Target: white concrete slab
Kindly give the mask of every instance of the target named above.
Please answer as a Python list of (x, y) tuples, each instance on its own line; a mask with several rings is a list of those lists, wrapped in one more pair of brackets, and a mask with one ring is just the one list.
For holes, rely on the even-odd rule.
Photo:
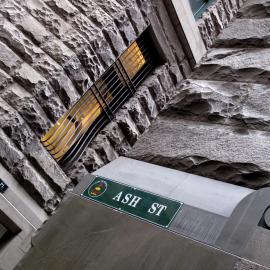
[(253, 190), (202, 177), (171, 169), (123, 157), (121, 157), (110, 163), (93, 173), (93, 174), (105, 177), (111, 179), (155, 193), (184, 202), (186, 204), (217, 214), (227, 217), (229, 217), (236, 206), (242, 199), (253, 191)]

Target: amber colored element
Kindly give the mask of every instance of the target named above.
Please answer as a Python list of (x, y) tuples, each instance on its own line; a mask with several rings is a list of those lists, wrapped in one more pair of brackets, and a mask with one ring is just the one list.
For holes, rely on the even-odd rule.
[[(115, 90), (111, 89), (115, 83), (105, 81), (101, 78), (95, 82), (91, 89), (87, 91), (77, 103), (63, 115), (51, 129), (42, 137), (41, 141), (46, 148), (58, 162), (67, 152), (87, 131), (102, 112), (105, 107), (112, 101)], [(121, 65), (116, 63), (113, 65), (113, 69), (118, 78), (121, 80), (124, 86), (127, 74), (131, 80), (135, 76), (145, 63), (145, 59), (136, 41), (131, 44), (131, 45), (120, 57)], [(121, 70), (122, 76), (119, 71), (119, 70)], [(122, 71), (124, 67), (125, 72)]]
[(44, 135), (41, 140), (43, 144), (55, 159), (59, 160), (69, 149), (86, 131), (89, 127), (97, 118), (101, 114), (102, 110), (101, 105), (104, 105), (101, 100), (98, 101), (89, 89), (84, 95), (72, 108), (65, 113), (49, 131), (49, 132)]
[(131, 79), (136, 75), (141, 68), (142, 68), (146, 61), (136, 41), (130, 45), (130, 47), (121, 55), (120, 59), (127, 73)]

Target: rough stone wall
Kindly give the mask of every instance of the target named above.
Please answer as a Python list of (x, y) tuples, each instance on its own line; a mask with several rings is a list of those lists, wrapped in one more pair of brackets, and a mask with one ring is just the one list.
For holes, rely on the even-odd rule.
[(269, 28), (270, 14), (265, 11), (269, 6), (269, 0), (252, 0), (245, 2), (234, 20), (219, 35), (212, 50), (210, 50), (195, 69), (190, 78), (182, 83), (167, 107), (157, 118), (128, 154), (129, 157), (195, 174), (254, 189), (270, 187), (270, 108), (270, 42), (270, 33)]
[(197, 22), (197, 24), (206, 48), (210, 48), (211, 47), (222, 30), (227, 27), (228, 23), (233, 19), (236, 14), (238, 10), (243, 4), (244, 0), (218, 0), (211, 4), (203, 14), (201, 18)]
[[(174, 93), (175, 87), (190, 71), (190, 67), (177, 36), (174, 31), (165, 7), (162, 0), (151, 1), (135, 0), (126, 1), (117, 0), (0, 0), (0, 162), (41, 206), (49, 213), (53, 211), (67, 190), (77, 182), (83, 174), (90, 172), (121, 155), (125, 154), (145, 130)], [(155, 24), (167, 45), (170, 59), (167, 63), (157, 68), (140, 87), (134, 97), (130, 99), (116, 115), (114, 120), (100, 133), (87, 149), (79, 161), (65, 173), (44, 149), (39, 140), (67, 109), (69, 109), (102, 73), (148, 25), (149, 21)]]

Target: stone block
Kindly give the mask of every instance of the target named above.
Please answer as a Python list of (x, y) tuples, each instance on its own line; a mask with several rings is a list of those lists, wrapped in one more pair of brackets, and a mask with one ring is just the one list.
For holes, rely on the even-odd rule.
[(150, 126), (150, 121), (145, 111), (139, 101), (137, 97), (133, 97), (127, 101), (124, 105), (123, 108), (127, 109), (132, 119), (136, 125), (138, 129), (141, 134)]
[[(169, 73), (171, 76), (173, 80), (173, 82), (176, 86), (177, 87), (183, 78), (185, 79), (190, 77), (191, 74), (193, 70), (190, 65), (186, 57), (185, 60), (184, 58), (180, 64), (178, 69), (177, 66), (171, 65), (173, 66), (169, 67)], [(177, 70), (179, 69), (180, 71)]]
[(34, 97), (18, 84), (14, 83), (4, 90), (0, 95), (7, 103), (17, 111), (28, 124), (35, 133), (36, 135), (41, 136), (46, 133), (46, 132), (52, 125), (52, 124), (48, 117), (45, 113), (41, 106)]
[(62, 103), (58, 96), (55, 94), (48, 81), (44, 78), (27, 64), (23, 63), (20, 68), (15, 71), (13, 75), (14, 78), (37, 99), (39, 103), (42, 107), (46, 114), (48, 115), (49, 119), (55, 122), (64, 114), (65, 108)]
[[(81, 48), (85, 48), (85, 51), (89, 46), (88, 41), (77, 31), (69, 24), (65, 21), (43, 2), (40, 0), (35, 0), (25, 1), (16, 0), (16, 2), (22, 6), (29, 13), (50, 32), (52, 33), (59, 39), (69, 48), (75, 52), (78, 58), (80, 58), (80, 54)], [(70, 75), (70, 77), (73, 81), (78, 91), (81, 93), (85, 92), (84, 85), (85, 80), (91, 81), (89, 77), (83, 67), (72, 56), (66, 65), (65, 63), (66, 70)], [(90, 62), (92, 60), (92, 56), (88, 61)], [(83, 66), (87, 69), (90, 66)], [(73, 63), (73, 69), (71, 67)]]
[(148, 131), (135, 145), (133, 149), (128, 153), (128, 157), (187, 172), (255, 189), (262, 187), (270, 186), (269, 175), (270, 177), (269, 165), (270, 161), (269, 156), (269, 133), (255, 130), (245, 130), (227, 126), (202, 122), (184, 120), (179, 117), (163, 115), (157, 118)]
[[(4, 43), (0, 42), (0, 62), (2, 66), (9, 75), (15, 79), (37, 98), (40, 103), (49, 114), (52, 119), (56, 120), (62, 115), (64, 111), (64, 107), (59, 99), (54, 92), (48, 81), (43, 77), (29, 65), (22, 61), (12, 50), (7, 47)], [(58, 110), (52, 110), (51, 105)]]
[(114, 0), (109, 1), (105, 2), (102, 0), (96, 0), (94, 1), (92, 0), (92, 2), (96, 3), (97, 6), (104, 11), (113, 18), (117, 17), (120, 13), (122, 13), (125, 8), (126, 4), (128, 6), (132, 6), (134, 5), (133, 1), (129, 1), (128, 5), (126, 2), (124, 5), (119, 3), (118, 1)]
[(269, 84), (270, 80), (270, 70), (269, 66), (270, 62), (270, 49), (233, 49), (220, 48), (209, 52), (205, 61), (203, 61), (193, 74), (192, 77), (198, 79), (221, 80), (249, 82), (260, 83), (264, 83)]
[(16, 110), (14, 109), (6, 102), (1, 98), (0, 99), (0, 127), (15, 144), (18, 148), (22, 151), (32, 142), (35, 136), (33, 132)]
[(232, 9), (230, 0), (222, 0), (223, 2), (224, 9), (228, 19), (228, 22), (229, 20), (230, 22), (233, 17), (234, 16), (233, 11)]
[(5, 88), (10, 84), (13, 82), (12, 78), (4, 71), (0, 69), (0, 93), (1, 91), (1, 90)]
[[(76, 90), (74, 86), (68, 77), (65, 73), (62, 67), (59, 65), (39, 48), (36, 46), (26, 37), (12, 24), (5, 19), (1, 17), (0, 24), (1, 30), (0, 35), (1, 40), (5, 42), (13, 51), (20, 55), (24, 61), (32, 65), (32, 67), (48, 80), (65, 105), (68, 107), (76, 101), (79, 97)], [(3, 50), (6, 48), (2, 48)]]
[(269, 18), (270, 16), (270, 12), (269, 7), (270, 5), (268, 0), (257, 0), (245, 1), (245, 4), (242, 6), (243, 2), (244, 1), (238, 0), (237, 1), (238, 5), (242, 7), (237, 13), (236, 17), (241, 18), (248, 18), (253, 19), (257, 18), (258, 19)]
[(124, 155), (125, 154), (129, 151), (131, 147), (127, 139), (118, 125), (115, 121), (111, 121), (100, 133), (106, 135), (111, 144), (114, 148), (116, 152), (120, 155)]
[(115, 118), (115, 120), (121, 129), (127, 140), (131, 146), (136, 142), (140, 134), (140, 133), (136, 125), (132, 119), (129, 113), (126, 109), (121, 109), (116, 113)]
[(195, 121), (206, 121), (226, 125), (237, 126), (246, 129), (253, 129), (266, 131), (270, 131), (270, 112), (268, 104), (270, 100), (269, 86), (260, 84), (224, 82), (192, 80), (189, 80), (183, 83), (181, 88), (177, 89), (178, 93), (168, 105), (168, 109), (162, 114), (171, 115), (176, 114), (179, 116), (194, 120)]
[[(83, 68), (80, 63), (74, 52), (70, 50), (67, 46), (53, 35), (40, 23), (24, 9), (13, 0), (9, 3), (3, 2), (1, 6), (2, 8), (1, 12), (5, 16), (20, 30), (38, 46), (66, 70), (69, 77), (73, 82), (76, 86), (79, 92), (82, 85), (82, 83), (88, 76), (75, 80), (78, 78), (79, 74), (83, 75)], [(8, 8), (8, 4), (12, 6), (12, 8)], [(74, 67), (78, 68), (74, 71)], [(86, 74), (84, 71), (84, 77)]]
[(50, 214), (55, 209), (59, 202), (59, 198), (47, 183), (33, 167), (29, 161), (25, 157), (15, 146), (10, 140), (4, 132), (0, 129), (0, 155), (1, 161), (4, 165), (14, 175), (17, 180), (38, 203), (42, 207)]
[(133, 7), (131, 6), (126, 8), (126, 12), (137, 35), (141, 33), (147, 26), (147, 25), (139, 9), (135, 6)]
[(150, 120), (155, 119), (158, 113), (158, 109), (156, 104), (149, 90), (146, 86), (142, 86), (140, 87), (139, 87), (135, 94), (135, 98), (136, 96), (140, 102), (140, 103), (147, 115)]
[(167, 97), (167, 100), (170, 100), (173, 96), (175, 93), (175, 86), (173, 83), (173, 81), (168, 71), (168, 67), (165, 65), (163, 65), (155, 70), (155, 74), (157, 74), (157, 76), (162, 86)]
[(115, 21), (116, 25), (119, 30), (122, 37), (124, 41), (127, 46), (133, 41), (136, 39), (136, 34), (130, 21), (129, 18), (125, 12), (123, 13), (119, 14), (118, 15), (115, 19)]
[(117, 158), (118, 156), (118, 155), (110, 143), (110, 142), (106, 136), (102, 134), (98, 134), (94, 140), (91, 143), (90, 147), (96, 151), (99, 156), (105, 164)]
[(77, 162), (76, 162), (70, 167), (65, 169), (66, 174), (71, 178), (74, 183), (78, 183), (85, 175), (96, 170), (102, 166), (104, 165), (104, 164), (101, 158), (97, 153), (95, 150), (88, 146), (85, 150), (84, 152)]
[(24, 153), (32, 163), (36, 169), (43, 177), (57, 192), (61, 197), (65, 194), (65, 192), (73, 187), (70, 180), (52, 157), (36, 138), (28, 146), (24, 151)]
[(142, 85), (147, 87), (149, 90), (156, 104), (158, 111), (162, 110), (164, 107), (166, 103), (167, 97), (166, 99), (166, 95), (159, 80), (158, 79), (157, 75), (153, 75), (151, 76), (150, 76), (144, 81)]
[[(159, 29), (159, 35), (163, 38), (160, 38), (159, 43), (162, 45), (168, 43), (173, 55), (173, 60), (171, 60), (171, 64), (175, 63), (175, 59), (178, 64), (179, 63), (184, 59), (185, 55), (182, 45), (181, 41), (180, 41), (173, 24), (172, 25), (172, 20), (171, 16), (167, 11), (167, 9), (163, 1), (157, 1), (159, 2), (152, 5), (155, 5), (155, 13), (157, 14), (158, 20), (161, 25), (161, 29)], [(152, 19), (152, 13), (151, 16), (148, 16), (152, 25), (152, 27), (158, 31), (157, 26), (158, 22), (157, 21)], [(164, 37), (162, 37), (163, 32), (164, 33)], [(168, 47), (167, 52), (169, 49)], [(169, 57), (168, 60), (170, 61)]]
[(102, 31), (103, 33), (105, 38), (108, 42), (110, 45), (116, 57), (117, 57), (124, 51), (126, 47), (122, 38), (117, 28), (114, 24), (110, 24), (112, 25), (107, 25), (105, 29), (104, 27)]
[(67, 19), (74, 16), (80, 12), (67, 0), (44, 0), (45, 3), (57, 13), (62, 15), (65, 19)]
[(270, 47), (270, 19), (237, 19), (225, 29), (223, 31), (218, 37), (216, 41), (216, 44), (223, 47), (228, 47), (241, 46), (245, 47), (249, 46), (258, 47)]
[(222, 1), (220, 1), (220, 4), (214, 5), (210, 8), (212, 9), (209, 8), (210, 14), (211, 19), (212, 19), (215, 26), (216, 32), (216, 34), (219, 34), (221, 30), (227, 26), (228, 22), (228, 20), (225, 12), (223, 8)]
[(204, 43), (206, 48), (210, 48), (211, 47), (213, 42), (212, 41), (211, 37), (208, 32), (206, 27), (205, 22), (203, 19), (199, 19), (197, 22), (198, 27), (202, 37)]

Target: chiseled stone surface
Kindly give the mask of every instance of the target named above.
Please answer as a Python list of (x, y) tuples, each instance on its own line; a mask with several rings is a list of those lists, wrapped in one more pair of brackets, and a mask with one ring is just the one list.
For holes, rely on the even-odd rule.
[(217, 44), (223, 47), (238, 46), (251, 46), (270, 47), (270, 18), (268, 19), (237, 19), (225, 29), (217, 38), (216, 43)]
[(224, 81), (189, 80), (186, 80), (178, 90), (178, 93), (168, 105), (168, 109), (162, 113), (167, 116), (171, 115), (178, 115), (190, 119), (204, 121), (208, 121), (225, 125), (237, 126), (245, 128), (255, 129), (259, 130), (270, 131), (270, 112), (269, 108), (270, 98), (270, 86), (268, 85), (245, 83), (236, 83)]
[(218, 0), (213, 2), (202, 15), (202, 16), (198, 21), (197, 19), (197, 24), (199, 29), (206, 48), (212, 47), (217, 37), (223, 29), (227, 27), (228, 23), (233, 19), (236, 13), (243, 4), (243, 0)]
[[(270, 116), (270, 60), (269, 37), (269, 16), (263, 16), (259, 15), (262, 10), (268, 10), (269, 2), (260, 0), (252, 0), (246, 2), (237, 15), (238, 19), (232, 21), (227, 28), (223, 29), (227, 21), (217, 17), (213, 17), (224, 13), (218, 12), (218, 5), (210, 7), (211, 18), (205, 12), (202, 26), (210, 33), (220, 33), (211, 49), (194, 71), (190, 79), (183, 82), (177, 87), (171, 100), (149, 129), (136, 143), (127, 155), (134, 158), (220, 180), (256, 189), (270, 186), (269, 156)], [(232, 1), (222, 2), (228, 23), (237, 8), (233, 11), (228, 11), (228, 4), (233, 5)], [(243, 3), (238, 1), (233, 3), (239, 8)], [(246, 269), (245, 264), (240, 264), (238, 269)], [(209, 40), (215, 41), (213, 37), (208, 36)], [(249, 13), (246, 17), (244, 13), (249, 9)], [(165, 80), (161, 79), (164, 85)]]
[(160, 116), (152, 125), (150, 129), (137, 143), (128, 155), (129, 157), (176, 169), (182, 170), (208, 177), (253, 188), (258, 188), (264, 186), (270, 185), (269, 177), (270, 175), (269, 167), (270, 161), (270, 144), (269, 142), (270, 134), (267, 132), (251, 130), (247, 131), (240, 128), (227, 126), (216, 124), (179, 119), (177, 116)]
[[(162, 0), (151, 1), (95, 0), (1, 0), (0, 5), (0, 127), (3, 132), (2, 143), (8, 138), (6, 154), (1, 152), (0, 160), (7, 167), (15, 167), (9, 170), (17, 181), (24, 186), (26, 190), (48, 213), (52, 213), (68, 189), (80, 181), (81, 177), (129, 151), (136, 141), (149, 127), (150, 123), (165, 106), (168, 101), (175, 93), (176, 87), (191, 70), (183, 49), (173, 28)], [(171, 56), (167, 64), (162, 65), (145, 80), (136, 93), (116, 114), (112, 122), (108, 124), (92, 142), (77, 162), (63, 171), (41, 145), (40, 139), (56, 122), (104, 72), (128, 46), (135, 39), (144, 31), (153, 17), (155, 26), (163, 37)], [(15, 152), (20, 156), (18, 169), (14, 160)]]
[(270, 16), (270, 4), (269, 0), (248, 0), (250, 1), (246, 1), (246, 2), (238, 13), (237, 16), (239, 18), (269, 18)]
[(239, 260), (235, 265), (233, 269), (231, 270), (269, 270), (270, 268), (260, 265), (257, 264), (253, 262), (245, 260)]
[(195, 71), (192, 76), (192, 78), (197, 79), (220, 80), (230, 81), (249, 82), (270, 84), (270, 49), (266, 48), (255, 48), (222, 48), (214, 49), (208, 53), (204, 60), (201, 64)]

